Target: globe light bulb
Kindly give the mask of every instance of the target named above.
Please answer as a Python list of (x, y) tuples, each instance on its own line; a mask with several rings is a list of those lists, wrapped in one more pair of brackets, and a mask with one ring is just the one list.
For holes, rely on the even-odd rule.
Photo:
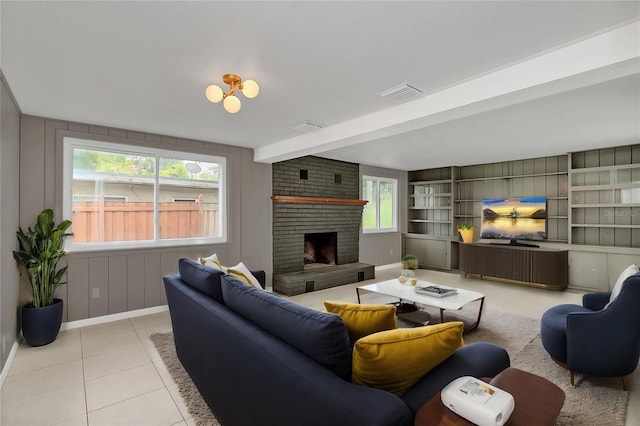
[(223, 98), (224, 93), (220, 87), (216, 85), (211, 85), (206, 88), (205, 94), (208, 100), (214, 103), (216, 103), (220, 102)]
[(233, 114), (239, 111), (241, 107), (241, 103), (239, 99), (234, 95), (228, 95), (224, 100), (223, 105), (226, 111)]
[(259, 87), (257, 83), (255, 81), (251, 80), (247, 80), (242, 83), (243, 88), (241, 90), (244, 96), (250, 99), (254, 98), (258, 95), (259, 91)]

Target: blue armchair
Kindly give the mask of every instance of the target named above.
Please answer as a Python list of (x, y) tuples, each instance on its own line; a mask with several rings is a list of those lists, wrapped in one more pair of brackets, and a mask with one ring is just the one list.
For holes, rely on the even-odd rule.
[(574, 385), (574, 372), (603, 377), (622, 377), (624, 391), (628, 389), (628, 377), (637, 367), (640, 355), (640, 272), (629, 277), (623, 282), (619, 295), (609, 304), (610, 293), (592, 293), (583, 295), (583, 306), (566, 304), (552, 307), (543, 314), (541, 322), (541, 339), (544, 347), (554, 360), (569, 369), (571, 385)]

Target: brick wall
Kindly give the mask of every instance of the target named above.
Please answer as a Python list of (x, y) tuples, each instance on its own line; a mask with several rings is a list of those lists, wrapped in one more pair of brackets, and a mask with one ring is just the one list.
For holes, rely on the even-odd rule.
[[(349, 199), (359, 199), (359, 164), (350, 163), (309, 156), (272, 164), (273, 195), (340, 198)], [(304, 174), (306, 170), (307, 179), (301, 179), (299, 175)], [(338, 177), (340, 183), (336, 183), (336, 174)]]
[[(337, 232), (337, 250), (338, 264), (359, 262), (359, 238), (362, 213), (362, 206), (318, 204), (273, 203), (273, 273), (278, 274), (302, 271), (304, 267), (304, 233)], [(359, 199), (359, 165), (316, 157), (309, 156), (273, 164), (272, 173), (273, 195)]]

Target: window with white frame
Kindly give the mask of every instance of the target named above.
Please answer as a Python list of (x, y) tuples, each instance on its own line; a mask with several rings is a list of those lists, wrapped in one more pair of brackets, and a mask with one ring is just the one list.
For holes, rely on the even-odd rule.
[(364, 233), (381, 232), (393, 232), (397, 231), (397, 179), (367, 176), (362, 176), (362, 199), (369, 201), (363, 209), (362, 228)]
[(69, 238), (68, 250), (90, 250), (129, 247), (165, 246), (191, 244), (208, 244), (226, 241), (226, 205), (225, 194), (226, 158), (174, 151), (151, 149), (144, 147), (65, 137), (64, 142), (63, 187), (63, 217), (72, 221), (73, 238)]

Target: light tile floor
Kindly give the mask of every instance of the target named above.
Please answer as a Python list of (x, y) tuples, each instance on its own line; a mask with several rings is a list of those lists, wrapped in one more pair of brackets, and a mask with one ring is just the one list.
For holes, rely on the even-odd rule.
[[(165, 332), (171, 329), (169, 312), (155, 314), (63, 331), (54, 342), (44, 347), (32, 348), (23, 343), (19, 348), (0, 395), (0, 424), (6, 426), (64, 425), (69, 426), (121, 425), (134, 426), (171, 425), (194, 425), (178, 391), (148, 336), (156, 332)], [(418, 270), (418, 278), (446, 285), (480, 291), (486, 295), (485, 309), (493, 309), (538, 318), (551, 306), (562, 303), (580, 303), (582, 294), (568, 291), (558, 292), (461, 277), (457, 274), (434, 271)], [(323, 309), (324, 300), (356, 301), (355, 288), (373, 281), (347, 285), (291, 297), (296, 302), (317, 309)], [(640, 426), (640, 372), (635, 372), (631, 379), (630, 402), (626, 426)], [(397, 268), (377, 272), (377, 281), (393, 278), (400, 274)]]

